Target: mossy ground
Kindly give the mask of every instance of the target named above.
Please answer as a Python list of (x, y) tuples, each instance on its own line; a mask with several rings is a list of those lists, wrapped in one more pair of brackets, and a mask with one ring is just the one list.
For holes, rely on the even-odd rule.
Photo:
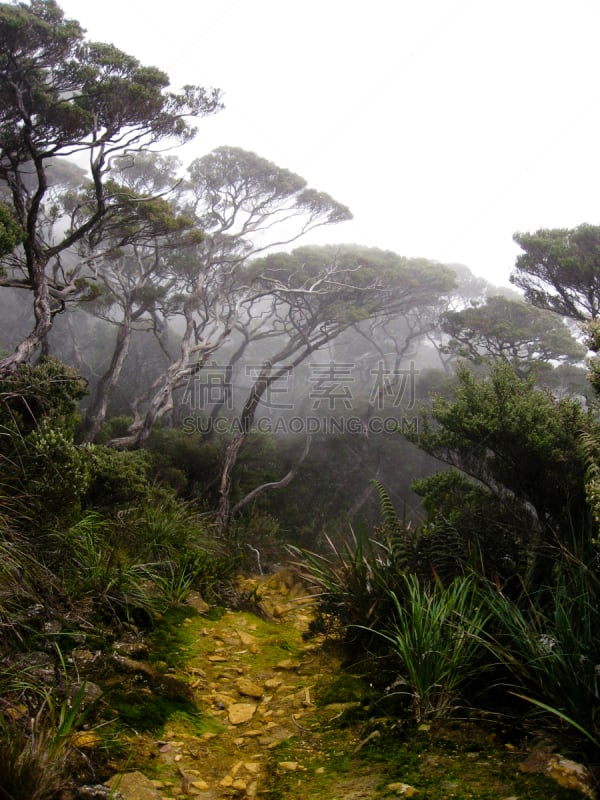
[[(413, 788), (415, 796), (424, 800), (573, 800), (583, 797), (580, 792), (561, 787), (546, 775), (525, 773), (520, 768), (528, 753), (518, 746), (500, 742), (489, 728), (464, 720), (425, 725), (420, 729), (414, 724), (386, 718), (371, 721), (359, 720), (359, 713), (335, 714), (337, 704), (329, 710), (330, 723), (325, 720), (322, 709), (314, 720), (307, 720), (307, 726), (314, 724), (309, 733), (301, 734), (281, 745), (270, 757), (267, 795), (272, 800), (350, 800), (399, 797), (403, 786)], [(298, 765), (294, 772), (287, 769), (289, 763)], [(412, 796), (411, 789), (405, 789), (407, 796)]]
[[(154, 697), (139, 698), (121, 713), (139, 733), (128, 737), (127, 760), (120, 769), (138, 769), (161, 782), (162, 797), (183, 798), (194, 794), (206, 800), (262, 796), (274, 800), (370, 800), (400, 796), (402, 785), (412, 786), (421, 800), (574, 800), (582, 794), (561, 787), (544, 775), (521, 772), (520, 766), (527, 754), (518, 741), (506, 741), (492, 726), (467, 720), (431, 724), (420, 729), (409, 718), (408, 704), (394, 708), (381, 702), (380, 691), (356, 670), (341, 670), (341, 654), (333, 647), (302, 639), (311, 617), (306, 605), (288, 590), (272, 582), (264, 584), (260, 617), (249, 611), (229, 611), (211, 618), (186, 609), (167, 615), (153, 635), (152, 665), (190, 687), (190, 700)], [(260, 701), (252, 721), (233, 727), (228, 720), (228, 703), (249, 700), (236, 694), (236, 681), (241, 675), (261, 685), (275, 677), (283, 684)], [(286, 730), (280, 740), (269, 741), (264, 734), (276, 724)], [(205, 782), (208, 788), (196, 791), (188, 781)], [(143, 724), (149, 733), (139, 736)]]

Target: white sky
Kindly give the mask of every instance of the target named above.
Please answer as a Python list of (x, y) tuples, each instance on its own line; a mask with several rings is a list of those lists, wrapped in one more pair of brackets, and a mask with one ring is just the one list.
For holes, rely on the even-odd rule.
[(519, 249), (512, 241), (513, 232), (600, 222), (600, 0), (314, 0), (58, 0), (66, 15), (78, 19), (93, 40), (109, 41), (146, 63), (167, 70), (175, 89), (188, 82), (223, 89), (226, 109), (214, 118), (200, 120), (198, 138), (181, 154), (185, 163), (222, 144), (246, 148), (303, 176), (309, 184), (351, 207), (355, 221), (331, 227), (303, 242), (355, 242), (446, 262), (461, 262), (492, 282), (506, 284)]

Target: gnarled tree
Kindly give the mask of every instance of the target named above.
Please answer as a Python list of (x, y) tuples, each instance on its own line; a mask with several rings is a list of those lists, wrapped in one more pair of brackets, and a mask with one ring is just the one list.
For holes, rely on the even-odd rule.
[(238, 425), (226, 447), (220, 479), (218, 524), (225, 528), (230, 517), (231, 476), (240, 452), (250, 433), (262, 398), (273, 384), (292, 372), (310, 356), (319, 351), (352, 325), (362, 320), (390, 318), (409, 313), (416, 307), (430, 302), (435, 295), (453, 285), (452, 274), (440, 265), (422, 261), (417, 264), (388, 251), (351, 245), (298, 248), (291, 253), (272, 254), (251, 264), (249, 271), (252, 286), (272, 302), (272, 327), (276, 334), (276, 345), (268, 356), (263, 359), (246, 397)]
[[(64, 308), (64, 304), (83, 295), (87, 288), (72, 248), (86, 236), (92, 240), (102, 220), (127, 213), (130, 204), (108, 180), (113, 158), (127, 151), (147, 149), (164, 140), (186, 142), (196, 133), (188, 118), (213, 113), (219, 106), (219, 94), (187, 85), (180, 94), (169, 91), (167, 74), (155, 68), (146, 66), (109, 44), (86, 42), (78, 21), (66, 19), (54, 0), (35, 0), (30, 4), (0, 4), (0, 194), (11, 207), (23, 235), (23, 244), (2, 259), (0, 284), (32, 292), (35, 323), (30, 333), (20, 342), (13, 353), (0, 360), (0, 376), (8, 374), (30, 358), (50, 331), (54, 316)], [(86, 214), (67, 193), (59, 203), (48, 195), (52, 160), (86, 155), (90, 188), (86, 202)]]
[(540, 308), (544, 308), (578, 321), (594, 320), (600, 317), (600, 226), (584, 224), (572, 229), (541, 229), (533, 233), (516, 233), (513, 238), (524, 251), (517, 258), (514, 271), (511, 276), (511, 282), (523, 290), (528, 301)]
[[(178, 276), (173, 266), (174, 255), (198, 244), (203, 239), (196, 217), (182, 208), (181, 185), (177, 176), (178, 160), (147, 154), (137, 154), (118, 160), (113, 171), (113, 181), (117, 180), (123, 198), (129, 196), (131, 208), (125, 216), (104, 220), (99, 229), (102, 253), (92, 244), (89, 248), (90, 271), (94, 274), (99, 293), (97, 299), (86, 305), (96, 316), (116, 327), (115, 341), (107, 366), (96, 384), (86, 416), (86, 441), (93, 441), (103, 424), (112, 395), (117, 385), (128, 355), (132, 338), (136, 332), (152, 332), (160, 342), (167, 331), (165, 320), (165, 306), (172, 302), (171, 294), (178, 284)], [(87, 237), (82, 242), (82, 257), (86, 257)]]
[(177, 278), (163, 307), (165, 321), (177, 326), (181, 333), (178, 353), (143, 397), (138, 398), (134, 408), (134, 420), (127, 435), (113, 441), (111, 445), (122, 448), (139, 445), (146, 440), (154, 424), (173, 408), (174, 392), (185, 385), (229, 339), (241, 320), (252, 318), (249, 308), (269, 292), (250, 284), (245, 268), (249, 259), (273, 247), (291, 243), (314, 228), (346, 220), (351, 217), (349, 210), (326, 194), (308, 188), (304, 179), (252, 153), (236, 148), (222, 147), (193, 162), (189, 170), (188, 194), (192, 200), (191, 209), (199, 220), (205, 235), (202, 244), (175, 253), (171, 259), (172, 269)]

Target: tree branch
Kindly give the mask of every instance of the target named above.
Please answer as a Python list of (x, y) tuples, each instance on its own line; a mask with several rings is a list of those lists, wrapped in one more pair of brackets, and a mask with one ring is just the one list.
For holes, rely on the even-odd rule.
[(255, 488), (243, 498), (232, 508), (231, 513), (232, 518), (236, 515), (238, 511), (254, 500), (258, 496), (267, 490), (284, 488), (294, 479), (302, 464), (309, 453), (312, 442), (312, 436), (307, 436), (304, 448), (298, 460), (283, 478), (278, 481), (265, 483)]

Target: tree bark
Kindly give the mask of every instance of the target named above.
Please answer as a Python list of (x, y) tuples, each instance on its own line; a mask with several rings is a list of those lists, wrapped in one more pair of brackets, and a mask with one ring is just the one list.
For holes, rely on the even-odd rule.
[(0, 359), (0, 379), (5, 378), (15, 372), (22, 364), (27, 363), (31, 360), (35, 352), (42, 344), (52, 327), (53, 316), (45, 273), (45, 264), (34, 264), (31, 270), (34, 299), (33, 305), (35, 324), (30, 334), (18, 344), (14, 351), (10, 355)]
[(132, 322), (131, 313), (127, 313), (118, 327), (115, 347), (112, 354), (110, 365), (101, 378), (96, 388), (91, 406), (86, 415), (88, 427), (84, 440), (87, 443), (92, 442), (99, 432), (105, 420), (110, 400), (115, 387), (119, 379), (128, 354), (132, 335)]
[(219, 501), (216, 520), (217, 529), (221, 531), (225, 530), (230, 522), (231, 514), (230, 498), (231, 486), (231, 474), (236, 463), (241, 449), (246, 441), (255, 418), (257, 409), (263, 395), (271, 383), (291, 368), (283, 367), (273, 374), (271, 362), (265, 362), (261, 371), (252, 388), (243, 410), (240, 423), (240, 430), (235, 433), (226, 449), (224, 461), (221, 473), (219, 491)]

